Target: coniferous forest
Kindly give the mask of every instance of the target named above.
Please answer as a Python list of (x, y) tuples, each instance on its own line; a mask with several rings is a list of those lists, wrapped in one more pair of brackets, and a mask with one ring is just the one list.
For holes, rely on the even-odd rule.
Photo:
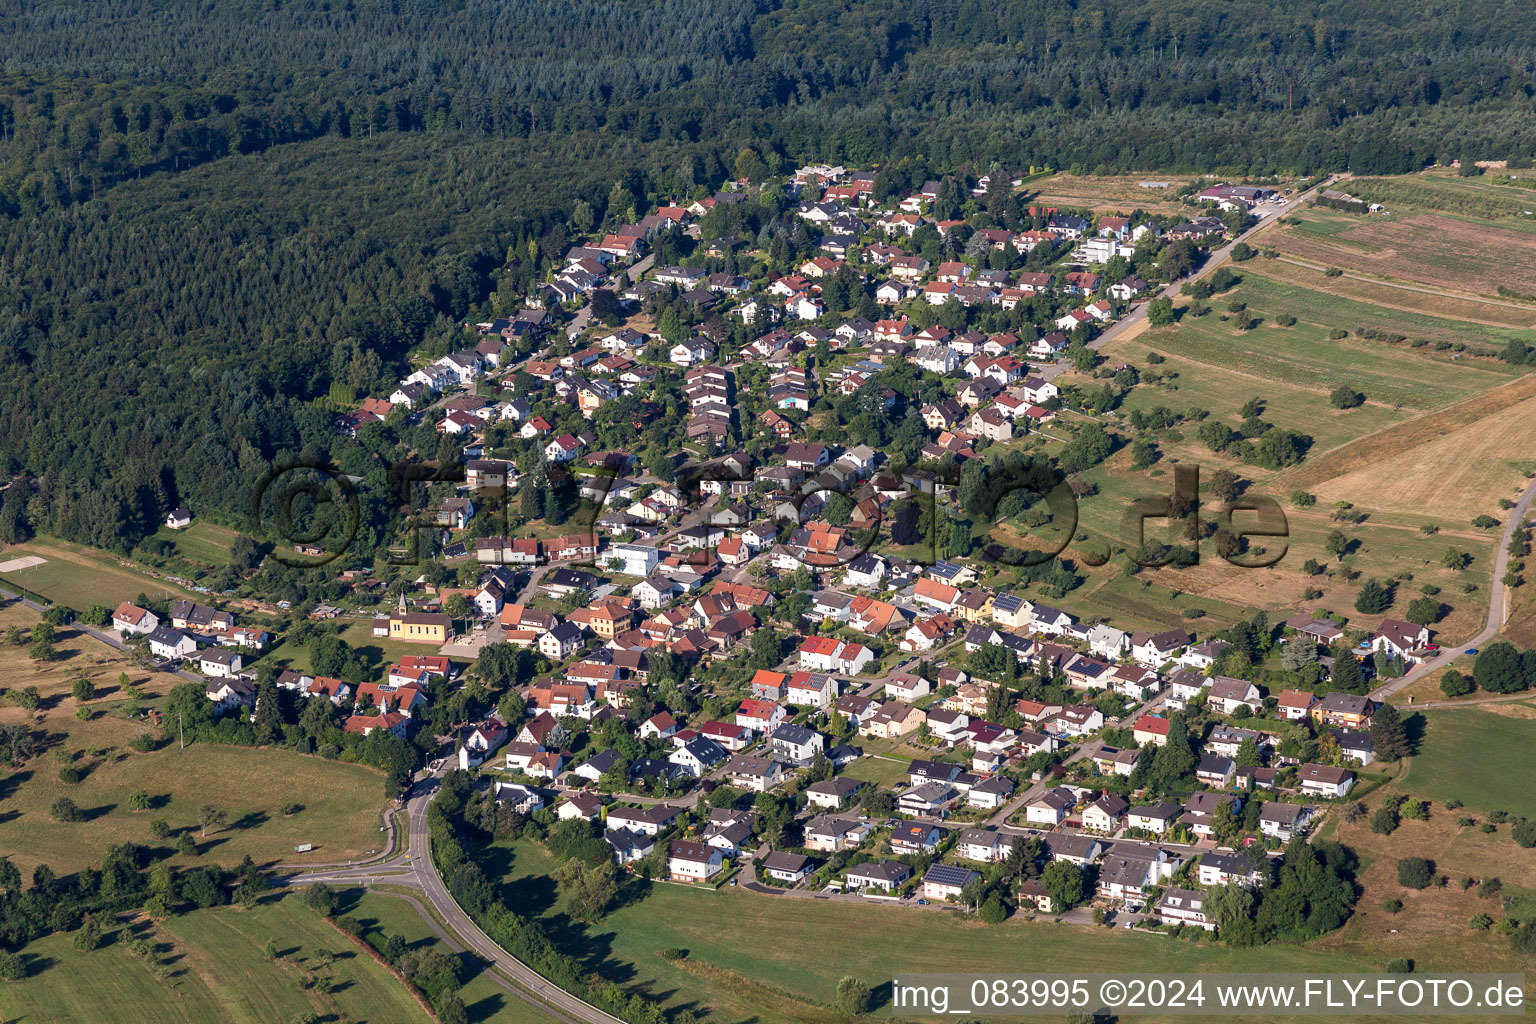
[(0, 540), (14, 540), (26, 524), (85, 543), (126, 551), (177, 502), (238, 516), (265, 469), (288, 458), (324, 456), (337, 442), (329, 411), (311, 402), (338, 384), (361, 396), (396, 380), (412, 346), (451, 334), (463, 319), (510, 311), (567, 244), (573, 208), (600, 223), (724, 181), (750, 146), (770, 171), (814, 160), (893, 167), (912, 181), (965, 167), (1046, 165), (1085, 171), (1180, 170), (1239, 175), (1350, 169), (1365, 174), (1404, 172), (1449, 156), (1529, 159), (1536, 151), (1536, 24), (1526, 3), (1407, 4), (1362, 0), (1257, 3), (1252, 0), (713, 0), (620, 0), (604, 4), (510, 0), (0, 0), (0, 477), (30, 474), (36, 490), (15, 489), (0, 507)]

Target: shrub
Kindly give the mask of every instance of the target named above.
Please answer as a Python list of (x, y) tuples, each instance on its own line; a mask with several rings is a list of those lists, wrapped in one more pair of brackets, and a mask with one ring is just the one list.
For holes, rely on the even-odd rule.
[(1411, 973), (1414, 967), (1414, 963), (1411, 959), (1405, 958), (1394, 958), (1386, 963), (1385, 970), (1388, 973)]
[(845, 976), (839, 980), (837, 987), (838, 1003), (844, 1012), (853, 1015), (862, 1015), (869, 1010), (871, 1002), (871, 992), (867, 984), (852, 976)]
[(1459, 697), (1473, 692), (1474, 686), (1471, 680), (1464, 674), (1454, 670), (1448, 670), (1442, 678), (1440, 685), (1442, 692), (1448, 697)]
[(1349, 385), (1340, 385), (1330, 393), (1330, 403), (1333, 408), (1343, 410), (1357, 407), (1364, 403), (1365, 396)]
[(83, 775), (80, 770), (69, 766), (59, 769), (58, 775), (61, 782), (67, 785), (74, 785), (79, 783), (83, 779)]
[(1397, 862), (1397, 874), (1399, 884), (1412, 889), (1421, 890), (1429, 886), (1433, 879), (1433, 866), (1431, 862), (1423, 858), (1416, 857), (1400, 858)]
[(0, 952), (0, 980), (11, 981), (22, 980), (26, 975), (25, 961), (15, 952)]
[(1399, 816), (1396, 808), (1388, 805), (1382, 805), (1373, 812), (1369, 821), (1369, 826), (1374, 833), (1385, 835), (1390, 835), (1399, 825)]
[(1485, 914), (1477, 914), (1470, 918), (1468, 924), (1471, 929), (1480, 931), (1489, 929), (1493, 923), (1491, 917)]
[(1383, 909), (1390, 914), (1398, 914), (1403, 908), (1403, 904), (1401, 900), (1397, 899), (1389, 899), (1383, 903)]
[(78, 806), (71, 798), (61, 796), (54, 801), (50, 809), (50, 814), (56, 821), (69, 823), (83, 821), (83, 814)]
[(1536, 820), (1522, 818), (1513, 826), (1512, 835), (1516, 843), (1523, 848), (1531, 848), (1536, 847)]

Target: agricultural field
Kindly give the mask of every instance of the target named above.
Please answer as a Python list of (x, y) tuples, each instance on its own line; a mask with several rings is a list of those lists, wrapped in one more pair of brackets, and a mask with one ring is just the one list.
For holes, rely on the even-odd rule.
[[(90, 638), (61, 629), (54, 662), (32, 663), (25, 647), (0, 646), (0, 675), (8, 691), (37, 686), (42, 705), (33, 713), (7, 702), (0, 704), (0, 723), (30, 724), (39, 745), (38, 754), (4, 779), (5, 814), (0, 816), (0, 855), (9, 855), (27, 876), (38, 863), (46, 863), (62, 874), (97, 863), (108, 846), (127, 841), (162, 847), (168, 855), (176, 834), (191, 829), (198, 844), (196, 855), (176, 855), (179, 866), (207, 862), (235, 865), (248, 853), (258, 862), (347, 860), (380, 846), (384, 838), (378, 830), (384, 799), (380, 773), (371, 769), (282, 750), (195, 744), (181, 750), (173, 740), (148, 753), (132, 750), (128, 743), (141, 734), (160, 735), (144, 718), (129, 716), (129, 706), (153, 708), (180, 677), (138, 669), (123, 655)], [(198, 809), (208, 803), (225, 810), (229, 824), (205, 838), (195, 835)], [(70, 694), (72, 681), (83, 675), (94, 683), (98, 697), (87, 704), (94, 713), (88, 722), (75, 717), (78, 704)], [(49, 809), (60, 796), (68, 796), (84, 811), (84, 822), (55, 822)], [(36, 614), (15, 605), (0, 610), (0, 629), (14, 624), (28, 628), (38, 620)], [(155, 806), (137, 813), (126, 808), (130, 792), (148, 790)], [(172, 827), (172, 839), (161, 843), (150, 836), (149, 821), (161, 817)], [(144, 693), (142, 701), (130, 701), (117, 685), (120, 672)], [(58, 774), (67, 767), (83, 774), (81, 781), (67, 785)], [(298, 813), (285, 817), (281, 806), (290, 801), (304, 805)], [(288, 782), (280, 794), (272, 791), (269, 780), (280, 777)], [(295, 855), (295, 845), (315, 843), (312, 853)]]
[(1276, 258), (1246, 263), (1243, 268), (1265, 277), (1350, 301), (1412, 313), (1466, 321), (1480, 325), (1536, 330), (1536, 306), (1509, 300), (1450, 295), (1425, 286), (1376, 279), (1350, 271), (1337, 276), (1327, 276), (1325, 265), (1306, 262), (1291, 256), (1282, 255)]
[[(1326, 391), (1341, 383), (1353, 384), (1374, 401), (1418, 409), (1433, 408), (1482, 391), (1519, 375), (1523, 371), (1491, 358), (1473, 358), (1477, 353), (1496, 354), (1512, 340), (1531, 340), (1530, 332), (1375, 306), (1313, 290), (1266, 275), (1267, 260), (1257, 259), (1238, 265), (1239, 285), (1209, 300), (1213, 312), (1203, 317), (1184, 316), (1176, 326), (1145, 332), (1136, 343), (1222, 366), (1239, 375), (1280, 380)], [(1256, 328), (1242, 333), (1224, 316), (1231, 301), (1242, 302), (1260, 321)], [(1396, 344), (1357, 336), (1359, 331), (1375, 331), (1408, 339)], [(1434, 348), (1439, 343), (1464, 345), (1472, 354)], [(1280, 326), (1276, 318), (1284, 313), (1298, 317), (1293, 327)], [(1351, 332), (1348, 338), (1331, 340), (1328, 333), (1338, 328)], [(1412, 340), (1430, 343), (1414, 349)]]
[(38, 538), (24, 544), (0, 549), (0, 561), (31, 555), (45, 559), (44, 564), (0, 575), (0, 583), (13, 582), (55, 602), (81, 611), (94, 603), (114, 608), (121, 600), (134, 601), (141, 593), (156, 598), (198, 597), (195, 593), (123, 562), (108, 553), (49, 538)]
[[(758, 895), (735, 887), (711, 891), (660, 882), (595, 926), (579, 926), (560, 914), (548, 875), (553, 861), (541, 848), (522, 843), (496, 850), (493, 860), (506, 870), (503, 887), (512, 903), (544, 917), (553, 937), (605, 975), (652, 994), (666, 1007), (701, 1006), (723, 1020), (796, 1021), (833, 1024), (844, 1019), (834, 1007), (837, 979), (850, 973), (879, 990), (893, 976), (917, 963), (928, 971), (970, 972), (979, 961), (1047, 971), (1095, 971), (1110, 963), (1129, 972), (1330, 971), (1377, 971), (1395, 952), (1376, 935), (1345, 933), (1307, 945), (1241, 949), (1171, 940), (1164, 936), (1013, 919), (994, 927), (945, 911)], [(1486, 949), (1489, 965), (1511, 961), (1506, 940), (1483, 932), (1464, 942), (1405, 935), (1401, 942), (1426, 970), (1455, 968), (1469, 948)], [(751, 921), (751, 928), (721, 929), (720, 920)], [(667, 959), (659, 954), (670, 947), (688, 951), (684, 959)], [(835, 955), (806, 958), (807, 949), (835, 951)]]
[(1497, 296), (1501, 287), (1529, 296), (1536, 281), (1536, 218), (1526, 212), (1536, 210), (1536, 191), (1497, 184), (1493, 177), (1466, 179), (1434, 173), (1402, 178), (1353, 179), (1344, 186), (1351, 194), (1387, 206), (1388, 214), (1353, 215), (1314, 207), (1300, 216), (1301, 223), (1264, 233), (1264, 242), (1285, 254), (1313, 263), (1463, 294)]
[[(1264, 420), (1313, 437), (1305, 462), (1277, 473), (1209, 451), (1190, 424), (1156, 434), (1161, 460), (1135, 470), (1127, 449), (1082, 476), (1095, 490), (1079, 502), (1079, 536), (1134, 547), (1135, 527), (1127, 516), (1135, 499), (1169, 494), (1175, 463), (1196, 464), (1204, 480), (1225, 467), (1283, 505), (1290, 531), (1287, 541), (1253, 543), (1287, 553), (1274, 569), (1238, 571), (1207, 552), (1199, 567), (1145, 571), (1137, 579), (1099, 580), (1119, 573), (1119, 563), (1088, 573), (1097, 579), (1073, 594), (1074, 609), (1097, 592), (1111, 597), (1102, 613), (1116, 619), (1145, 587), (1165, 626), (1203, 624), (1182, 619), (1183, 609), (1157, 593), (1181, 591), (1212, 618), (1206, 629), (1224, 624), (1217, 602), (1281, 611), (1301, 607), (1349, 610), (1357, 585), (1348, 575), (1384, 578), (1411, 572), (1412, 582), (1398, 588), (1395, 615), (1426, 585), (1440, 587), (1448, 613), (1434, 628), (1449, 638), (1473, 634), (1480, 625), (1495, 532), (1472, 529), (1471, 520), (1484, 512), (1499, 518), (1498, 498), (1518, 495), (1532, 466), (1522, 455), (1536, 446), (1536, 377), (1494, 359), (1454, 352), (1452, 338), (1491, 352), (1518, 331), (1377, 306), (1269, 276), (1273, 261), (1255, 260), (1238, 265), (1238, 287), (1211, 299), (1212, 313), (1105, 345), (1104, 355), (1136, 364), (1147, 377), (1107, 419), (1125, 433), (1129, 413), (1162, 405), (1179, 412), (1202, 409), (1235, 427), (1246, 401), (1262, 399)], [(1328, 392), (1343, 383), (1365, 394), (1365, 404), (1345, 411), (1333, 408)], [(1234, 299), (1260, 318), (1259, 327), (1241, 333), (1223, 314)], [(1326, 555), (1323, 541), (1336, 528), (1356, 543), (1339, 564)], [(1361, 329), (1442, 342), (1415, 347), (1359, 337)], [(1449, 546), (1470, 555), (1471, 563), (1461, 572), (1439, 564)], [(1331, 517), (1338, 501), (1366, 517), (1358, 524), (1341, 524)], [(1305, 510), (1288, 501), (1293, 491), (1310, 491), (1318, 502)], [(1325, 573), (1310, 577), (1299, 570), (1309, 557), (1325, 565)], [(1277, 324), (1284, 313), (1298, 318), (1290, 328)], [(1352, 333), (1341, 340), (1328, 335), (1340, 326)], [(1217, 502), (1206, 496), (1206, 515), (1215, 515)], [(1056, 429), (1064, 435), (1074, 417), (1068, 416)], [(1155, 522), (1148, 523), (1149, 537), (1162, 537)], [(1160, 353), (1163, 363), (1149, 363), (1148, 352)]]
[[(357, 948), (352, 941), (293, 897), (273, 896), (249, 911), (231, 907), (195, 911), (160, 923), (141, 918), (121, 924), (102, 947), (89, 953), (76, 950), (69, 934), (49, 935), (20, 951), (29, 963), (29, 978), (0, 986), (0, 1018), (41, 1023), (69, 1021), (132, 1021), (136, 1024), (241, 1024), (259, 1021), (283, 1024), (311, 1013), (315, 1019), (370, 1024), (428, 1024), (430, 1017), (395, 976)], [(137, 937), (153, 944), (153, 960), (136, 956), (128, 946)], [(300, 985), (306, 977), (330, 979), (329, 991)], [(280, 955), (269, 960), (263, 948), (273, 942)]]

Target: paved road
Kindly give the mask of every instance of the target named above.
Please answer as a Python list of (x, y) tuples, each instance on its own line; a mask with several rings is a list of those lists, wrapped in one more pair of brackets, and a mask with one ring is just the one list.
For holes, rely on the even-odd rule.
[[(576, 313), (571, 323), (567, 326), (566, 335), (568, 340), (575, 340), (586, 328), (591, 319), (591, 305), (590, 301)], [(654, 264), (654, 254), (649, 254), (639, 261), (628, 271), (631, 284), (637, 283), (642, 276)]]
[[(1344, 176), (1336, 175), (1293, 197), (1284, 204), (1277, 204), (1270, 213), (1219, 248), (1213, 250), (1202, 264), (1189, 274), (1168, 284), (1155, 294), (1137, 302), (1120, 320), (1108, 327), (1087, 345), (1092, 349), (1098, 349), (1108, 342), (1129, 332), (1145, 318), (1150, 300), (1160, 297), (1176, 298), (1183, 285), (1207, 275), (1229, 260), (1232, 251), (1239, 242), (1248, 241), (1257, 233), (1314, 199), (1321, 190), (1334, 184)], [(1036, 367), (1034, 373), (1049, 381), (1070, 370), (1070, 363), (1062, 360)]]
[(305, 885), (320, 882), (339, 885), (391, 885), (420, 890), (443, 922), (453, 941), (483, 958), (525, 990), (553, 1009), (552, 1015), (583, 1024), (619, 1024), (623, 1022), (549, 982), (498, 945), (476, 925), (449, 894), (431, 858), (427, 828), (427, 809), (438, 790), (438, 777), (423, 772), (403, 812), (407, 823), (405, 851), (372, 866), (298, 871), (275, 879), (279, 884)]
[[(115, 631), (103, 630), (88, 626), (76, 620), (69, 626), (119, 652), (129, 652), (133, 649), (118, 637)], [(22, 606), (42, 614), (48, 612), (48, 608), (0, 585), (0, 599), (17, 600)], [(167, 672), (193, 682), (206, 682), (203, 676), (187, 671), (156, 666), (158, 671)]]
[(1522, 525), (1536, 495), (1536, 483), (1532, 483), (1509, 513), (1499, 543), (1492, 568), (1489, 607), (1485, 626), (1475, 637), (1456, 647), (1444, 651), (1434, 659), (1421, 663), (1397, 679), (1391, 681), (1371, 692), (1371, 699), (1381, 701), (1418, 680), (1449, 664), (1472, 648), (1477, 648), (1491, 640), (1503, 626), (1507, 612), (1508, 590), (1502, 581), (1508, 567), (1509, 558), (1508, 547), (1517, 529)]

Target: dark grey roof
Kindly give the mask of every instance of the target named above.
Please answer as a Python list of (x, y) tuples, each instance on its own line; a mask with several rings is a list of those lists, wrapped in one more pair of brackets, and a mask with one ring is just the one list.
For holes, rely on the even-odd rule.
[(923, 879), (925, 883), (932, 882), (936, 884), (962, 887), (974, 878), (980, 878), (979, 873), (971, 869), (947, 864), (939, 863), (931, 866), (925, 874)]

